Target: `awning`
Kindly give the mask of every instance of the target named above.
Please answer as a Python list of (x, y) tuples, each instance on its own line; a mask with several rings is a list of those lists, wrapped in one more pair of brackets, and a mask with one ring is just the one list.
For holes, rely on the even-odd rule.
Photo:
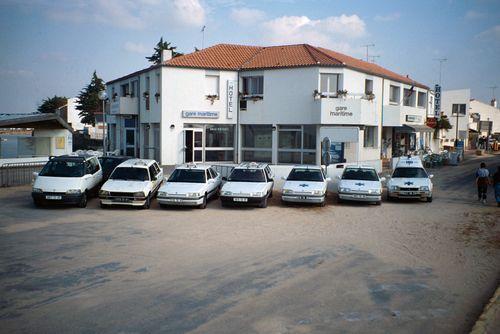
[(399, 133), (408, 133), (427, 132), (433, 132), (436, 130), (435, 129), (425, 125), (410, 125), (412, 126), (406, 125), (404, 125), (400, 127), (395, 127), (395, 131)]

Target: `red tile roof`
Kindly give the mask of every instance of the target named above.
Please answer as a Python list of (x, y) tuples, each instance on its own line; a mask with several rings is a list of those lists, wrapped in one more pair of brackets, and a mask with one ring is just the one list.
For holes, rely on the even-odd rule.
[(221, 70), (243, 70), (268, 69), (298, 67), (315, 66), (338, 67), (345, 67), (404, 83), (418, 86), (427, 89), (428, 87), (415, 81), (409, 77), (398, 74), (373, 63), (366, 62), (331, 50), (306, 44), (277, 46), (264, 47), (224, 44), (218, 44), (211, 47), (185, 55), (174, 58), (163, 63), (164, 66), (196, 68), (216, 69)]

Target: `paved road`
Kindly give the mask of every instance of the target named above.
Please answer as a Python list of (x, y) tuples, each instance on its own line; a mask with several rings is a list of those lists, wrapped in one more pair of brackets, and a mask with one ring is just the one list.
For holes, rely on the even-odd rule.
[[(464, 333), (469, 330), (498, 283), (500, 275), (500, 232), (499, 211), (493, 203), (484, 206), (476, 202), (472, 175), (480, 160), (471, 157), (460, 166), (434, 169), (436, 189), (434, 202), (384, 202), (382, 206), (337, 204), (331, 196), (327, 207), (281, 207), (276, 197), (267, 209), (243, 208), (222, 208), (218, 202), (211, 202), (206, 210), (188, 209), (162, 210), (155, 203), (150, 210), (100, 209), (96, 200), (91, 201), (87, 209), (69, 208), (35, 209), (31, 204), (28, 186), (0, 190), (0, 332), (146, 333), (388, 333)], [(485, 158), (489, 165), (500, 164), (498, 156)]]

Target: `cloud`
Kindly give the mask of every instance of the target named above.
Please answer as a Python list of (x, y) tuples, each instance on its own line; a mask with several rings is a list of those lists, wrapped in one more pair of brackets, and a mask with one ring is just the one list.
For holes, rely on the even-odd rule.
[(205, 23), (206, 19), (206, 10), (201, 4), (199, 0), (171, 0), (169, 6), (170, 4), (170, 18), (177, 23), (184, 26), (197, 26), (201, 27)]
[(5, 77), (24, 77), (22, 78), (30, 77), (34, 76), (34, 72), (30, 70), (22, 69), (0, 69), (0, 76)]
[(234, 8), (231, 10), (230, 17), (231, 19), (239, 24), (244, 25), (249, 25), (254, 24), (261, 21), (265, 19), (266, 15), (263, 11), (256, 9), (247, 8)]
[(356, 15), (343, 15), (339, 16), (329, 17), (322, 19), (312, 20), (306, 16), (283, 16), (263, 23), (263, 30), (264, 42), (271, 44), (307, 43), (315, 45), (334, 48), (337, 50), (345, 52), (351, 50), (349, 43), (350, 39), (362, 37), (366, 34), (365, 22)]
[(485, 18), (487, 16), (486, 13), (480, 12), (474, 10), (471, 10), (467, 11), (464, 17), (467, 20), (473, 20)]
[(128, 41), (123, 45), (123, 49), (128, 52), (133, 53), (144, 54), (150, 51), (144, 44), (140, 43), (136, 43), (129, 41)]
[(499, 42), (500, 40), (500, 25), (496, 25), (476, 35), (475, 38), (481, 40), (494, 41)]
[(397, 12), (395, 13), (393, 13), (385, 15), (376, 15), (374, 18), (375, 21), (382, 22), (387, 22), (394, 21), (398, 20), (401, 16), (401, 14)]
[(68, 62), (68, 56), (62, 52), (53, 51), (50, 51), (46, 52), (42, 52), (40, 55), (40, 59), (46, 61), (64, 62)]

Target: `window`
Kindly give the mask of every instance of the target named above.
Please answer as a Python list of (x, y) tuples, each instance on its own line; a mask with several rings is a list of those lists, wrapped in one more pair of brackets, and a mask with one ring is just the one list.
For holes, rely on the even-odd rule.
[(466, 104), (452, 104), (452, 115), (466, 115)]
[(417, 103), (418, 107), (424, 108), (426, 107), (427, 95), (425, 92), (418, 92), (418, 96)]
[(376, 147), (377, 137), (377, 127), (371, 126), (366, 126), (364, 130), (364, 147)]
[(149, 167), (149, 171), (151, 179), (156, 179), (156, 174), (157, 174), (153, 164)]
[(136, 97), (138, 94), (138, 82), (139, 81), (135, 80), (131, 82), (131, 92), (130, 96), (132, 97)]
[(243, 161), (271, 162), (272, 158), (272, 125), (242, 125), (242, 157)]
[(247, 100), (243, 99), (240, 99), (239, 104), (240, 111), (241, 110), (247, 110)]
[(404, 92), (404, 96), (403, 105), (406, 106), (415, 107), (416, 97), (415, 99), (416, 93), (413, 89), (406, 89), (405, 87)]
[(400, 102), (400, 87), (398, 86), (390, 85), (390, 102), (399, 104)]
[(221, 125), (206, 125), (205, 130), (205, 161), (234, 161), (234, 125)]
[(242, 78), (243, 82), (243, 94), (246, 95), (263, 95), (263, 83), (264, 79), (263, 76), (254, 76), (250, 77), (244, 77)]
[[(161, 88), (161, 80), (160, 73), (156, 73), (156, 94), (160, 94)], [(158, 103), (158, 98), (157, 101)]]
[(369, 79), (365, 79), (365, 93), (366, 95), (373, 94), (373, 80)]
[(312, 125), (303, 126), (299, 125), (285, 125), (279, 126), (278, 139), (278, 163), (314, 164), (316, 159), (316, 126)]
[(340, 79), (341, 81), (341, 74), (331, 74), (321, 73), (320, 76), (320, 92), (323, 93), (337, 93), (338, 90), (341, 90)]
[(208, 97), (208, 95), (214, 96), (219, 96), (219, 76), (217, 75), (206, 75), (205, 78), (205, 93)]
[(124, 97), (129, 96), (130, 94), (129, 88), (129, 84), (127, 83), (128, 84), (124, 84), (120, 86), (121, 90), (121, 96)]
[(145, 97), (145, 106), (147, 111), (151, 110), (150, 109), (150, 78), (148, 75), (145, 80), (145, 93), (147, 93), (147, 95)]

